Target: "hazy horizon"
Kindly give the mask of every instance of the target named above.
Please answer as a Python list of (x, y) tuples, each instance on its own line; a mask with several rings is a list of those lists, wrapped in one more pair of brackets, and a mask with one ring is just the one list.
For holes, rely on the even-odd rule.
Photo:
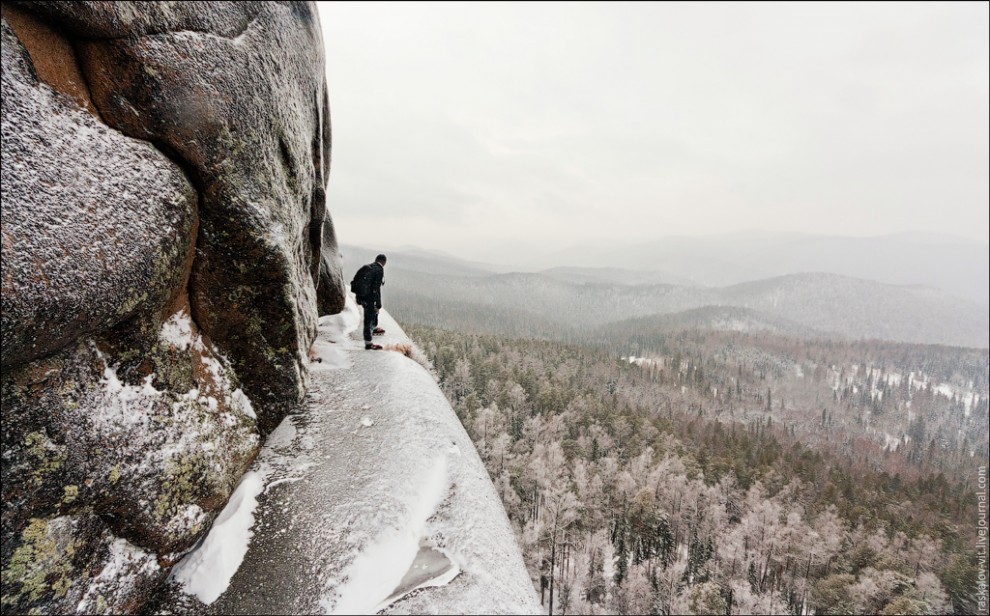
[[(679, 246), (691, 246), (689, 253), (697, 253), (699, 246), (717, 244), (711, 252), (722, 252), (721, 242), (765, 241), (764, 247), (771, 248), (789, 244), (796, 246), (808, 242), (850, 241), (854, 242), (887, 241), (914, 245), (920, 248), (927, 246), (958, 249), (973, 248), (990, 252), (990, 244), (977, 239), (942, 233), (930, 233), (914, 230), (877, 235), (829, 235), (804, 232), (770, 231), (755, 229), (744, 230), (702, 235), (669, 235), (641, 241), (628, 241), (621, 238), (600, 238), (592, 245), (578, 242), (554, 248), (544, 247), (521, 240), (507, 240), (476, 246), (474, 250), (446, 249), (413, 241), (390, 243), (376, 239), (366, 242), (358, 242), (341, 239), (341, 245), (359, 248), (372, 252), (403, 253), (419, 251), (505, 271), (535, 272), (557, 267), (620, 267), (624, 269), (660, 272), (669, 270), (661, 264), (647, 262), (624, 265), (613, 262), (600, 263), (595, 256), (646, 248), (677, 252)], [(958, 295), (976, 300), (983, 304), (990, 304), (986, 283), (988, 266), (986, 258), (965, 271), (957, 267), (940, 275), (934, 271), (945, 265), (945, 260), (928, 257), (917, 260), (934, 261), (925, 276), (919, 263), (905, 264), (900, 272), (901, 284), (924, 284), (949, 290)], [(871, 279), (870, 274), (847, 270), (841, 274)], [(788, 273), (824, 271), (828, 268), (804, 269), (797, 267)], [(856, 257), (848, 255), (837, 255), (838, 260), (848, 262)], [(712, 264), (718, 263), (718, 254), (708, 254)], [(759, 276), (743, 277), (747, 280), (758, 280)]]
[(493, 250), (530, 245), (550, 252), (578, 244), (639, 243), (671, 236), (709, 236), (758, 229), (766, 232), (867, 237), (906, 233), (939, 233), (988, 243), (990, 187), (990, 41), (987, 4), (546, 4), (320, 3), (333, 129), (333, 160), (327, 200), (341, 242), (395, 249), (406, 244), (450, 252), (463, 259), (485, 259)]
[[(759, 237), (833, 239), (866, 240), (875, 239), (899, 239), (934, 245), (978, 245), (990, 249), (990, 241), (950, 233), (928, 232), (916, 229), (864, 235), (815, 233), (811, 231), (771, 230), (752, 228), (715, 233), (681, 234), (666, 234), (652, 238), (630, 241), (626, 238), (616, 237), (595, 238), (598, 246), (606, 249), (621, 248), (620, 244), (635, 247), (677, 239), (694, 240), (709, 240), (735, 238), (752, 238)], [(391, 242), (377, 238), (362, 242), (343, 238), (340, 243), (370, 250), (403, 252), (410, 250), (419, 250), (441, 254), (464, 261), (472, 261), (492, 265), (512, 265), (519, 260), (509, 256), (502, 259), (472, 256), (472, 251), (452, 250), (416, 241), (403, 241)], [(473, 253), (483, 254), (511, 246), (526, 249), (534, 255), (559, 253), (581, 248), (583, 244), (578, 240), (553, 248), (540, 249), (538, 243), (521, 240), (504, 239), (495, 241), (479, 253), (477, 249)]]
[(477, 275), (481, 273), (543, 273), (559, 268), (582, 271), (592, 279), (615, 282), (720, 287), (772, 279), (793, 274), (831, 274), (897, 286), (921, 285), (990, 307), (990, 262), (987, 258), (990, 245), (958, 236), (920, 231), (861, 237), (749, 230), (708, 236), (669, 236), (646, 242), (604, 241), (575, 245), (563, 250), (542, 248), (521, 241), (511, 244), (498, 243), (477, 247), (472, 256), (412, 242), (390, 246), (380, 241), (367, 243), (343, 241), (341, 247), (346, 270), (351, 271), (380, 252), (386, 252), (394, 269), (452, 267), (462, 275)]

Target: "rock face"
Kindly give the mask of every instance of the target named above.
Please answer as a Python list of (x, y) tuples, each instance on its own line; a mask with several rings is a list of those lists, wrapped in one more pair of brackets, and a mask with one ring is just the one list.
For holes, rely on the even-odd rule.
[(332, 221), (328, 219), (323, 224), (323, 250), (320, 265), (320, 279), (318, 289), (318, 310), (320, 315), (327, 315), (338, 314), (344, 309), (345, 299), (344, 295), (336, 291), (345, 287), (345, 282), (343, 276), (342, 260), (337, 243)]
[(240, 3), (20, 2), (3, 4), (2, 43), (2, 456), (3, 611), (113, 612), (138, 610), (163, 580), (172, 564), (205, 532), (257, 452), (261, 440), (301, 398), (306, 386), (306, 354), (316, 334), (317, 314), (339, 311), (344, 299), (335, 235), (324, 204), (330, 141), (322, 45), (314, 7), (307, 3)]
[(326, 211), (324, 190), (328, 165), (329, 127), (322, 43), (314, 8), (302, 3), (213, 3), (208, 11), (197, 3), (152, 4), (151, 14), (136, 13), (129, 3), (85, 3), (76, 11), (74, 3), (37, 3), (37, 8), (81, 38), (76, 48), (96, 106), (108, 124), (128, 135), (152, 141), (181, 161), (201, 194), (200, 227), (189, 295), (197, 322), (228, 353), (251, 398), (259, 402), (259, 424), (265, 434), (277, 425), (288, 406), (298, 402), (304, 391), (303, 358), (316, 333), (316, 293)]
[(183, 282), (182, 266), (191, 250), (196, 213), (196, 194), (180, 169), (149, 144), (130, 139), (105, 126), (69, 100), (38, 82), (26, 53), (5, 23), (3, 27), (3, 168), (3, 265), (2, 362), (4, 368), (37, 359), (64, 347), (83, 334), (107, 330), (143, 311), (160, 309)]

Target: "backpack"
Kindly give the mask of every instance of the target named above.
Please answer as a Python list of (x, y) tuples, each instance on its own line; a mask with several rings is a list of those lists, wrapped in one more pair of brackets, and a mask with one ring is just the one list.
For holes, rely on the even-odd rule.
[(370, 264), (366, 264), (359, 268), (350, 284), (350, 288), (358, 300), (370, 293), (370, 285), (372, 273)]

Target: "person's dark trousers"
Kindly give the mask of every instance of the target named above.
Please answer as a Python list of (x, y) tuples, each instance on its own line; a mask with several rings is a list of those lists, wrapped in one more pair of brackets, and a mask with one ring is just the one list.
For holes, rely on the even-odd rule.
[(374, 301), (361, 302), (364, 310), (363, 331), (363, 335), (365, 343), (371, 343), (372, 339), (372, 332), (377, 323), (377, 312)]

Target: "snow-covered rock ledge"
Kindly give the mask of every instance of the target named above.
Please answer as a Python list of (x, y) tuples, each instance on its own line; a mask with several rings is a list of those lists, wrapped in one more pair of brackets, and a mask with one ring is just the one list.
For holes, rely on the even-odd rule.
[(209, 535), (172, 573), (178, 589), (164, 611), (243, 613), (539, 613), (539, 603), (501, 503), (472, 443), (430, 373), (400, 350), (404, 347), (419, 351), (384, 310), (379, 319), (387, 334), (376, 341), (399, 350), (365, 351), (358, 332), (359, 311), (350, 299), (343, 313), (322, 319), (305, 411), (287, 417), (272, 436)]

